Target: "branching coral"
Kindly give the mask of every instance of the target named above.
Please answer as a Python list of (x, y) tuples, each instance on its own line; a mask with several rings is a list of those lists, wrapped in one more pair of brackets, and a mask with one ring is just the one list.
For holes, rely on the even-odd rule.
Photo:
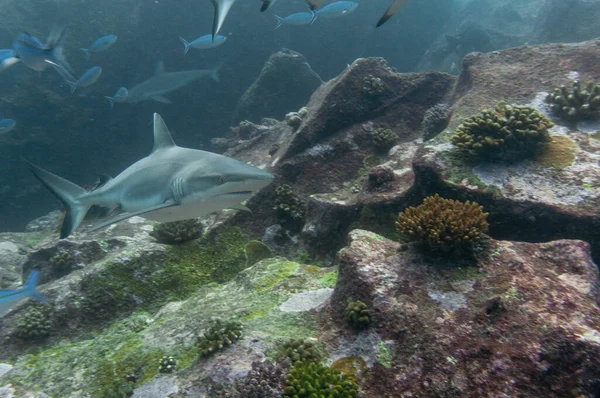
[(364, 329), (370, 326), (372, 320), (371, 313), (366, 304), (361, 301), (351, 301), (347, 306), (345, 310), (345, 314), (349, 324), (356, 329)]
[(199, 238), (203, 232), (203, 225), (196, 219), (189, 219), (187, 220), (161, 223), (155, 226), (153, 230), (150, 234), (153, 237), (159, 242), (165, 244), (177, 244)]
[(215, 319), (210, 327), (204, 331), (203, 335), (197, 338), (197, 345), (199, 349), (199, 353), (202, 358), (210, 355), (219, 350), (231, 345), (242, 337), (242, 325), (240, 322), (232, 321), (224, 323), (219, 319)]
[(279, 363), (276, 365), (267, 360), (263, 362), (252, 362), (252, 368), (245, 378), (236, 381), (234, 388), (234, 392), (228, 395), (229, 398), (274, 398), (282, 396), (284, 385), (289, 368), (289, 362)]
[(391, 129), (387, 128), (376, 128), (371, 133), (372, 142), (378, 150), (382, 150), (386, 151), (396, 144), (398, 137)]
[(488, 214), (483, 212), (483, 207), (476, 203), (455, 201), (441, 198), (437, 195), (426, 198), (420, 206), (407, 208), (404, 212), (399, 214), (396, 226), (400, 233), (405, 234), (409, 239), (423, 244), (434, 250), (451, 251), (456, 248), (467, 246), (479, 240), (482, 233), (487, 231), (488, 225), (486, 219)]
[(26, 313), (22, 315), (18, 322), (16, 332), (16, 336), (25, 340), (33, 340), (42, 339), (49, 336), (51, 331), (50, 310), (48, 306), (42, 306), (38, 305), (30, 308)]
[(312, 362), (299, 361), (294, 364), (286, 380), (286, 386), (284, 390), (285, 397), (310, 398), (314, 397), (325, 398), (350, 398), (358, 396), (358, 388), (352, 377), (343, 374), (338, 370), (322, 366), (322, 365)]
[(376, 77), (372, 75), (369, 75), (363, 78), (363, 92), (370, 96), (376, 97), (382, 95), (385, 91), (385, 85), (381, 78)]
[(600, 115), (600, 85), (591, 81), (584, 87), (579, 80), (574, 80), (570, 88), (562, 85), (547, 96), (545, 100), (549, 105), (554, 114), (565, 120), (574, 121), (589, 119), (597, 119)]
[(478, 154), (486, 157), (506, 160), (510, 160), (532, 155), (539, 151), (550, 139), (548, 131), (553, 125), (551, 121), (533, 108), (525, 106), (499, 104), (493, 109), (486, 109), (479, 115), (468, 118), (458, 126), (456, 134), (451, 138), (451, 142), (460, 148), (474, 151)]
[(321, 360), (322, 356), (314, 342), (308, 340), (296, 339), (290, 339), (290, 340), (281, 345), (277, 353), (277, 358), (282, 359), (289, 359), (292, 363), (296, 363), (298, 361), (319, 362)]
[(306, 212), (306, 203), (301, 199), (290, 185), (284, 184), (277, 187), (275, 191), (275, 205), (273, 208), (276, 212), (281, 224), (286, 228), (292, 230), (297, 230), (301, 228), (304, 223)]

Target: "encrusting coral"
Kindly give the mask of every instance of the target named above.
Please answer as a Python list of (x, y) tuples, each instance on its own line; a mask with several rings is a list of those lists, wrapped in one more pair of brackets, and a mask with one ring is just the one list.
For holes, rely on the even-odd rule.
[(37, 305), (30, 308), (26, 313), (22, 315), (18, 322), (16, 332), (16, 336), (25, 340), (33, 340), (42, 339), (49, 336), (51, 331), (50, 310), (47, 306), (41, 306)]
[(444, 199), (437, 195), (425, 198), (422, 204), (416, 207), (410, 207), (400, 214), (395, 224), (400, 233), (404, 234), (412, 241), (418, 242), (434, 250), (448, 251), (470, 245), (481, 238), (481, 234), (487, 231), (488, 225), (486, 219), (488, 214), (483, 212), (483, 207), (474, 202), (462, 202), (455, 200)]
[(199, 354), (201, 357), (205, 357), (232, 344), (241, 338), (242, 334), (242, 325), (240, 322), (232, 321), (224, 323), (218, 317), (209, 328), (203, 332), (203, 335), (197, 338), (197, 345), (199, 349)]
[(374, 97), (379, 96), (385, 92), (385, 85), (381, 78), (376, 77), (372, 75), (369, 75), (363, 78), (363, 92), (366, 94)]
[(313, 362), (299, 361), (292, 367), (286, 380), (286, 386), (284, 390), (284, 396), (298, 398), (310, 398), (314, 397), (323, 398), (350, 398), (358, 396), (358, 388), (352, 377), (341, 373), (340, 371)]
[(371, 131), (371, 136), (373, 144), (380, 150), (388, 150), (395, 145), (398, 140), (398, 136), (389, 128), (378, 128)]
[(535, 154), (550, 140), (549, 129), (553, 126), (552, 122), (533, 108), (528, 106), (508, 105), (501, 103), (493, 109), (484, 109), (480, 115), (467, 118), (457, 128), (456, 134), (451, 137), (451, 142), (460, 148), (470, 150), (482, 156), (505, 160), (512, 160)]
[(202, 236), (203, 230), (202, 224), (196, 219), (190, 219), (178, 221), (161, 223), (157, 225), (155, 225), (153, 231), (149, 234), (159, 242), (165, 244), (177, 244), (196, 239)]
[(366, 304), (361, 301), (353, 301), (348, 304), (345, 310), (345, 314), (349, 324), (356, 329), (364, 329), (368, 327), (372, 322), (371, 312)]
[(440, 103), (430, 108), (426, 111), (422, 122), (423, 136), (426, 141), (433, 138), (441, 132), (447, 127), (451, 113), (451, 107), (447, 104)]
[(287, 184), (282, 184), (275, 189), (275, 205), (273, 208), (276, 212), (281, 224), (286, 228), (292, 230), (300, 229), (304, 223), (306, 212), (306, 203), (299, 197), (291, 186)]
[(233, 393), (226, 394), (228, 398), (272, 398), (281, 397), (282, 395), (287, 373), (289, 372), (289, 362), (273, 364), (269, 359), (263, 362), (252, 362), (252, 368), (245, 378), (236, 380)]
[(572, 121), (576, 121), (590, 119), (597, 119), (600, 115), (600, 85), (591, 81), (584, 87), (579, 80), (574, 80), (570, 88), (562, 85), (547, 96), (545, 100), (554, 114), (565, 120)]
[(290, 340), (281, 345), (276, 356), (281, 359), (289, 359), (292, 363), (296, 363), (298, 361), (319, 362), (321, 360), (322, 356), (315, 343), (309, 340), (295, 339), (290, 339)]

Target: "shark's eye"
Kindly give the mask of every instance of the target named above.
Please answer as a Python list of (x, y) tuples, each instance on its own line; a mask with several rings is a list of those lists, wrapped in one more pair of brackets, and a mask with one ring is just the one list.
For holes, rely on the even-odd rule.
[(221, 175), (220, 175), (216, 177), (217, 184), (221, 185), (225, 183), (226, 181), (226, 180), (225, 176)]

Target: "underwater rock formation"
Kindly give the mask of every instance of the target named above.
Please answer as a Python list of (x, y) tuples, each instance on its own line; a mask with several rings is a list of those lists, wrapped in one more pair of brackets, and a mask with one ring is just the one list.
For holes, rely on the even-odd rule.
[(305, 58), (300, 54), (292, 50), (284, 49), (270, 56), (266, 62), (260, 74), (255, 81), (240, 98), (232, 120), (234, 124), (244, 120), (257, 122), (266, 117), (273, 117), (281, 120), (289, 112), (294, 111), (302, 107), (322, 82), (318, 74), (312, 70)]

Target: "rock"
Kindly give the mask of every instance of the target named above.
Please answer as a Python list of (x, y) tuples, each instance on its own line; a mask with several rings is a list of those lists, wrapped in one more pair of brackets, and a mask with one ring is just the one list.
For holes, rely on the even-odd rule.
[(55, 210), (45, 215), (33, 220), (26, 225), (25, 230), (27, 232), (37, 232), (41, 231), (57, 229), (59, 224), (63, 217), (63, 213), (59, 210)]
[(530, 42), (537, 43), (547, 43), (551, 42), (570, 43), (583, 41), (592, 39), (600, 36), (600, 27), (594, 22), (600, 19), (600, 4), (593, 0), (574, 1), (568, 2), (557, 0), (549, 0), (544, 2), (540, 9), (535, 28), (534, 39)]
[(306, 60), (301, 54), (284, 48), (271, 56), (264, 66), (259, 76), (243, 95), (240, 99), (233, 117), (234, 124), (243, 120), (258, 121), (265, 117), (270, 117), (281, 119), (289, 112), (296, 110), (303, 106), (314, 91), (322, 82), (318, 74), (312, 70)]
[(330, 304), (337, 325), (345, 325), (344, 310), (349, 299), (363, 301), (371, 308), (377, 321), (376, 331), (390, 356), (389, 367), (376, 365), (371, 381), (363, 388), (368, 396), (474, 396), (592, 396), (600, 377), (600, 320), (598, 271), (590, 256), (589, 244), (579, 241), (562, 240), (539, 244), (491, 240), (486, 251), (478, 253), (474, 260), (450, 260), (432, 257), (412, 245), (400, 251), (401, 245), (365, 230), (354, 230), (349, 235), (349, 243), (339, 254), (339, 276)]
[(26, 235), (21, 233), (0, 233), (0, 289), (8, 288), (10, 287), (15, 288), (23, 283), (22, 272), (23, 274), (23, 262), (25, 261), (30, 250)]

